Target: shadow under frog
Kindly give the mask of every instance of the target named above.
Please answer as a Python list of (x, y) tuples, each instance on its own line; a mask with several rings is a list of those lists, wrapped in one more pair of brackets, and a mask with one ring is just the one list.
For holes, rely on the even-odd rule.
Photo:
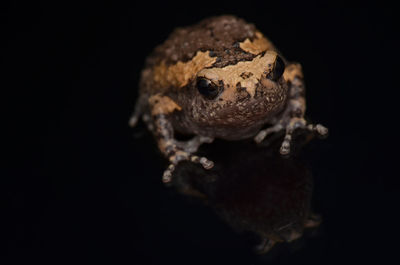
[[(222, 219), (237, 230), (254, 233), (261, 238), (262, 243), (255, 248), (258, 253), (267, 253), (277, 242), (290, 242), (301, 237), (305, 229), (318, 227), (321, 218), (311, 212), (311, 200), (313, 185), (311, 172), (294, 153), (289, 157), (283, 157), (279, 154), (280, 140), (278, 135), (277, 140), (271, 139), (264, 144), (268, 146), (259, 146), (246, 142), (217, 142), (200, 150), (217, 161), (215, 168), (211, 170), (204, 170), (201, 166), (187, 162), (180, 164), (176, 169), (171, 186), (175, 187), (179, 192), (189, 196), (199, 198), (211, 206)], [(309, 134), (297, 138), (297, 148), (309, 141), (313, 136)]]

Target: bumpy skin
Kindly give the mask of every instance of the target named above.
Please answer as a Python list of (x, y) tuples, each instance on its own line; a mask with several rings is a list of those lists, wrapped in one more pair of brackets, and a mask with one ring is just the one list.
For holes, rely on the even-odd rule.
[[(260, 142), (269, 134), (284, 129), (286, 133), (280, 152), (287, 155), (290, 151), (290, 143), (293, 131), (300, 126), (326, 135), (327, 129), (321, 125), (307, 124), (304, 119), (305, 105), (303, 76), (300, 64), (287, 62), (268, 39), (251, 24), (233, 16), (220, 16), (206, 19), (193, 26), (176, 29), (163, 44), (155, 48), (154, 52), (148, 57), (140, 80), (140, 94), (130, 123), (133, 127), (141, 116), (157, 139), (159, 149), (172, 162), (162, 177), (165, 182), (169, 182), (176, 164), (183, 160), (189, 160), (200, 163), (207, 169), (213, 167), (213, 161), (193, 155), (204, 141), (210, 143), (215, 138), (236, 140), (254, 137), (256, 142)], [(195, 136), (192, 140), (185, 142), (174, 140), (174, 131)], [(271, 125), (263, 131), (262, 126)]]

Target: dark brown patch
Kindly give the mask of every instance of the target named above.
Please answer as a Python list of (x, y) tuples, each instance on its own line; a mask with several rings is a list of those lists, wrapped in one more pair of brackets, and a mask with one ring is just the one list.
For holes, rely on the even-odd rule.
[(251, 40), (255, 38), (256, 29), (254, 25), (246, 22), (242, 19), (232, 16), (227, 15), (208, 18), (195, 25), (183, 28), (176, 29), (163, 44), (159, 45), (147, 59), (147, 66), (150, 67), (159, 64), (163, 59), (167, 65), (174, 64), (180, 61), (184, 62), (189, 60), (195, 55), (197, 51), (213, 51), (213, 55), (222, 59), (214, 63), (214, 67), (222, 67), (243, 60), (251, 60), (255, 55), (245, 52), (239, 48), (238, 43), (243, 41), (247, 38)]
[(254, 74), (250, 72), (243, 72), (240, 76), (244, 79), (246, 79), (252, 76)]
[(250, 98), (250, 94), (247, 91), (246, 87), (242, 87), (240, 82), (239, 81), (236, 85), (236, 90), (237, 102), (241, 102), (246, 100)]

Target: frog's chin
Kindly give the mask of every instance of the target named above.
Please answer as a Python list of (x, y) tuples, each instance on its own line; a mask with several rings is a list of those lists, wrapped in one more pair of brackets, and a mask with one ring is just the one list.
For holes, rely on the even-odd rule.
[(223, 126), (230, 127), (234, 129), (242, 127), (245, 128), (256, 126), (254, 127), (260, 126), (269, 120), (273, 118), (282, 110), (284, 106), (283, 104), (271, 105), (265, 100), (261, 99), (252, 99), (247, 102), (243, 102), (240, 104), (236, 104), (219, 110), (214, 117), (216, 117), (220, 122)]
[(233, 101), (212, 101), (200, 100), (194, 101), (183, 115), (185, 118), (186, 116), (192, 125), (198, 128), (210, 128), (206, 130), (231, 131), (244, 130), (243, 134), (251, 134), (251, 132), (275, 117), (284, 107), (284, 99), (280, 101), (275, 101), (265, 97), (266, 92), (264, 95), (255, 98), (253, 97), (249, 97)]
[(271, 102), (270, 98), (264, 97), (259, 97), (261, 98), (253, 99), (248, 103), (247, 108), (248, 109), (250, 113), (248, 118), (256, 121), (263, 120), (269, 120), (269, 119), (274, 117), (280, 112), (284, 109), (285, 103), (284, 101), (277, 101)]

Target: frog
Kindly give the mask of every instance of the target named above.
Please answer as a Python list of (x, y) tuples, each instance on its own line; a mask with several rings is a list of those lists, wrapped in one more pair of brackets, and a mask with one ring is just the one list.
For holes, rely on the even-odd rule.
[[(300, 63), (288, 61), (268, 38), (253, 24), (233, 15), (220, 15), (206, 18), (193, 25), (176, 28), (163, 43), (157, 46), (146, 59), (139, 81), (139, 91), (133, 113), (128, 123), (133, 128), (141, 118), (156, 140), (159, 151), (169, 160), (169, 164), (163, 174), (162, 180), (166, 183), (170, 182), (175, 169), (180, 161), (189, 161), (200, 164), (206, 170), (214, 168), (214, 162), (206, 157), (195, 154), (203, 143), (211, 143), (216, 139), (235, 141), (253, 138), (258, 145), (268, 136), (281, 131), (285, 132), (279, 152), (283, 155), (289, 155), (294, 131), (300, 128), (324, 136), (329, 132), (324, 125), (307, 122), (304, 116), (306, 108), (304, 75)], [(177, 140), (176, 134), (191, 136), (188, 140)]]

